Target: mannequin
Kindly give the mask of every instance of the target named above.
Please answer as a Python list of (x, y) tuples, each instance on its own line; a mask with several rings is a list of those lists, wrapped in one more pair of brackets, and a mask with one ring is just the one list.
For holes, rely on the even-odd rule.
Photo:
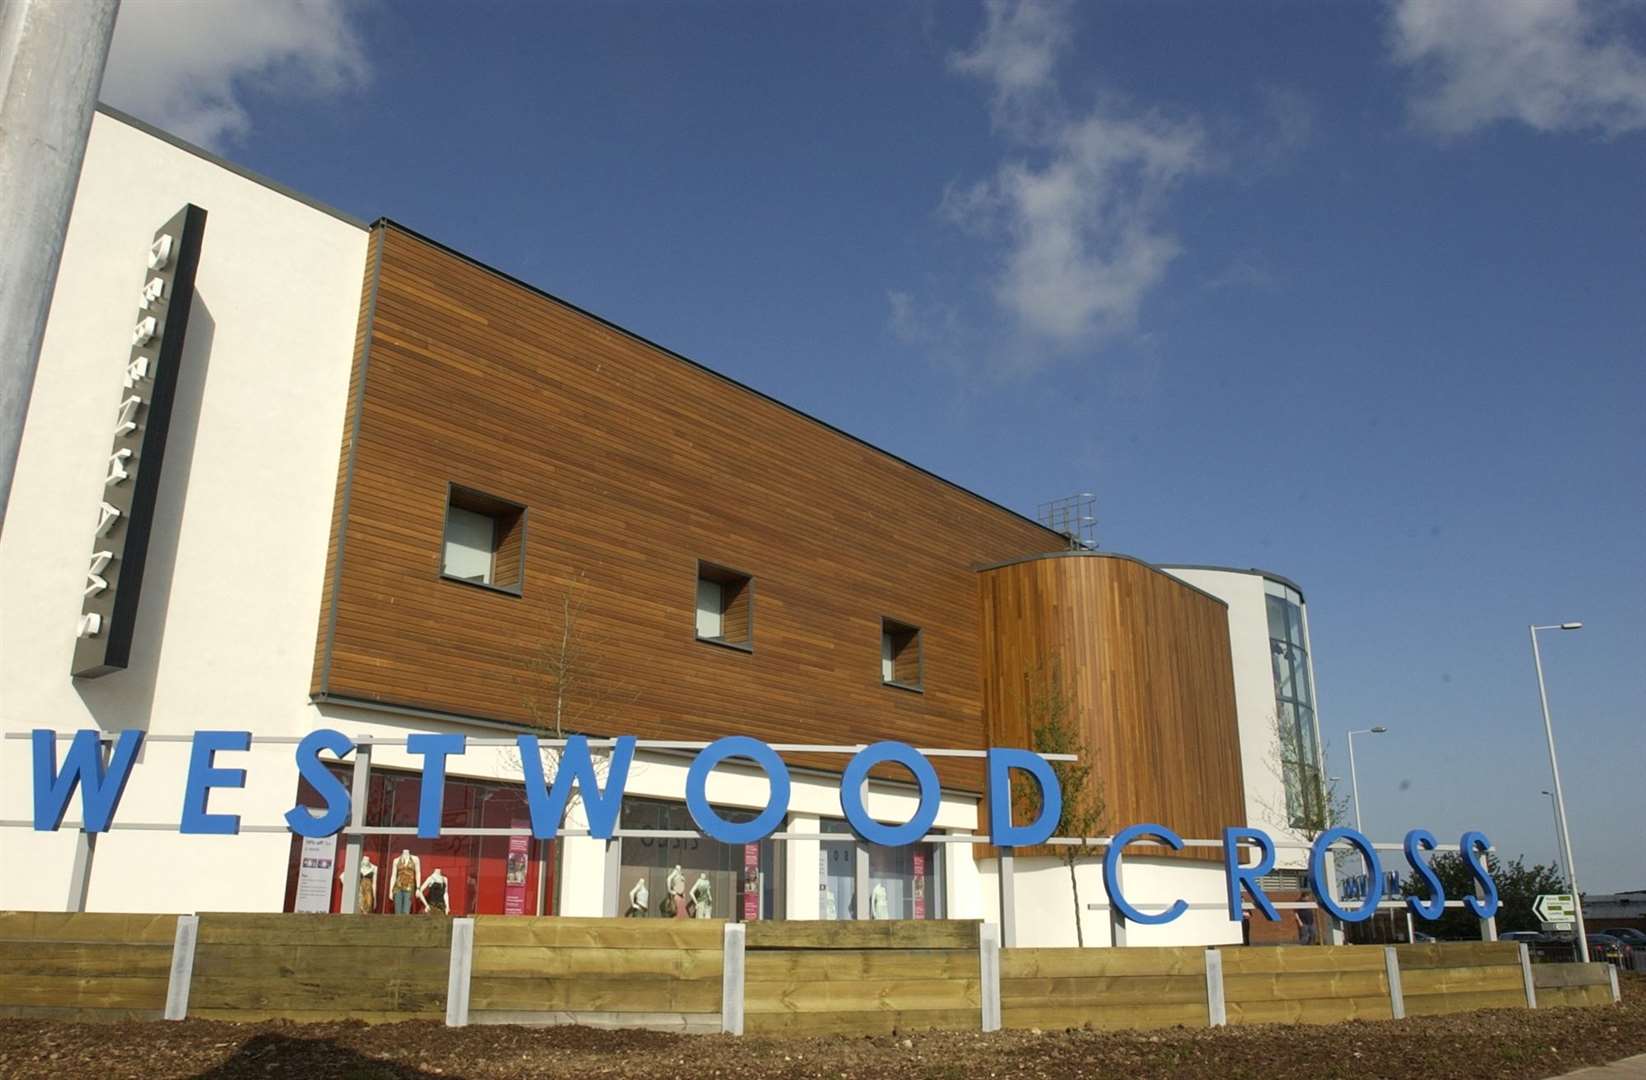
[(712, 917), (712, 909), (713, 903), (712, 886), (706, 874), (700, 872), (698, 879), (694, 883), (691, 890), (692, 915), (698, 919), (707, 919)]
[(646, 917), (649, 900), (649, 892), (645, 878), (641, 877), (636, 880), (629, 893), (629, 907), (625, 914), (628, 917)]
[(890, 919), (888, 894), (884, 883), (876, 882), (871, 892), (871, 916), (875, 919)]
[(823, 919), (834, 920), (838, 918), (837, 903), (833, 893), (824, 885), (819, 885), (822, 895), (821, 914)]
[[(377, 868), (368, 855), (362, 854), (360, 863), (356, 907), (356, 912), (363, 914), (375, 912)], [(345, 872), (340, 878), (347, 877)]]
[(404, 848), (392, 865), (390, 872), (390, 886), (395, 914), (400, 915), (409, 914), (411, 910), (412, 898), (417, 892), (422, 879), (420, 858)]
[(686, 918), (685, 878), (681, 866), (676, 864), (666, 878), (667, 895), (660, 905), (660, 911), (665, 917)]
[(436, 867), (431, 871), (430, 875), (420, 886), (417, 892), (418, 897), (424, 905), (426, 913), (449, 914), (449, 884), (440, 868)]

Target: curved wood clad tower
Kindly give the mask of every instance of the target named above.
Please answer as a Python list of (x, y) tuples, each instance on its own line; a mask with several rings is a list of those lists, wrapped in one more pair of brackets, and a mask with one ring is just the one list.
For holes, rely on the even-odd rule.
[[(1217, 838), (1224, 827), (1247, 822), (1226, 603), (1150, 565), (1127, 557), (1093, 552), (1060, 552), (987, 567), (979, 573), (984, 663), (984, 707), (990, 745), (1031, 747), (1030, 701), (1049, 690), (1054, 672), (1069, 700), (1106, 803), (1105, 835), (1137, 822), (1166, 824), (1185, 838)], [(1183, 856), (1216, 861), (1221, 851), (1191, 848)], [(1139, 854), (1162, 854), (1165, 850), (1139, 844)], [(1019, 853), (1053, 853), (1050, 848)]]

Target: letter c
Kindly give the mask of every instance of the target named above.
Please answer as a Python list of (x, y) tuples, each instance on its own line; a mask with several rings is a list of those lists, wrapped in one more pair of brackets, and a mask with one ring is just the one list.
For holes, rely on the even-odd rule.
[(1105, 855), (1103, 866), (1104, 885), (1111, 903), (1129, 921), (1147, 925), (1159, 925), (1172, 922), (1185, 912), (1187, 905), (1181, 898), (1176, 900), (1163, 912), (1151, 915), (1139, 911), (1128, 902), (1120, 889), (1119, 870), (1122, 848), (1141, 838), (1154, 838), (1176, 851), (1184, 850), (1184, 842), (1177, 833), (1163, 825), (1149, 823), (1130, 826), (1114, 836)]

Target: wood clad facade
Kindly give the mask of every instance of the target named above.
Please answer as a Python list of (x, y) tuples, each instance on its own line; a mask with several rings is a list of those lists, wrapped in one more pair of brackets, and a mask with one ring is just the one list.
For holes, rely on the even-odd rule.
[[(1031, 701), (1048, 690), (1054, 671), (1079, 720), (1086, 753), (1106, 803), (1105, 832), (1145, 821), (1166, 825), (1185, 838), (1216, 838), (1224, 827), (1247, 822), (1227, 612), (1225, 603), (1138, 560), (1095, 553), (1066, 553), (989, 568), (979, 574), (984, 647), (984, 707), (991, 746), (1030, 746)], [(1191, 849), (1181, 857), (1221, 861), (1221, 850)], [(1138, 845), (1139, 854), (1163, 854), (1163, 848)]]
[[(372, 240), (312, 690), (321, 699), (367, 701), (528, 724), (549, 692), (540, 672), (561, 637), (569, 596), (580, 646), (599, 686), (572, 708), (580, 730), (699, 740), (740, 732), (770, 741), (850, 743), (896, 737), (918, 746), (986, 746), (977, 566), (1058, 548), (1062, 538), (1016, 515), (655, 346), (390, 224), (379, 224)], [(519, 595), (441, 578), (442, 539), (449, 484), (526, 507), (524, 574)], [(695, 596), (698, 561), (750, 574), (753, 638), (746, 651), (696, 640)], [(881, 619), (888, 612), (921, 629), (922, 693), (887, 687), (881, 679)], [(940, 763), (946, 783), (976, 791), (982, 772), (976, 761)]]

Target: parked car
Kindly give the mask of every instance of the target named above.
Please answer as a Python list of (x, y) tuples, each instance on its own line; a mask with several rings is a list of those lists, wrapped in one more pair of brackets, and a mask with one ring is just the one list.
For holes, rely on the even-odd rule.
[(1525, 943), (1529, 945), (1539, 943), (1546, 940), (1546, 935), (1538, 931), (1512, 931), (1499, 934), (1499, 940)]
[(1599, 932), (1617, 938), (1637, 951), (1646, 946), (1646, 932), (1632, 927), (1624, 928), (1610, 928)]

